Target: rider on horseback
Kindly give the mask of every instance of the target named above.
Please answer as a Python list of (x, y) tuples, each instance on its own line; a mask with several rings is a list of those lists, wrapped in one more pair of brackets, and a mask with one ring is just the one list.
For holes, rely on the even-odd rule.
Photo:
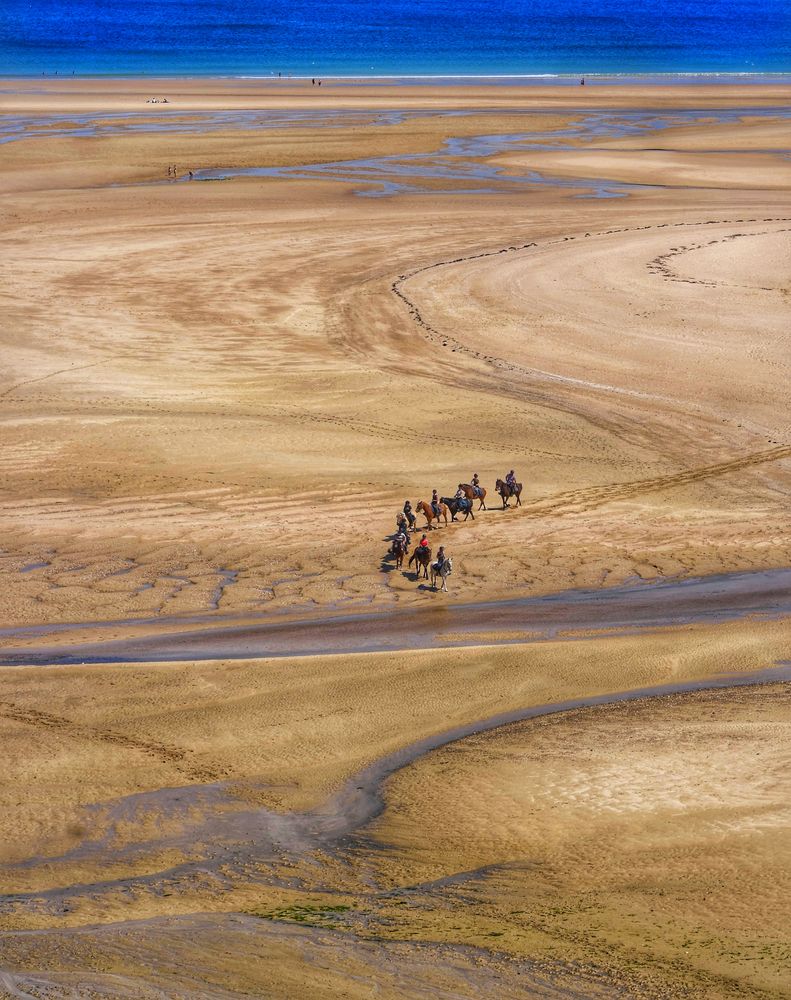
[(440, 503), (437, 490), (434, 488), (432, 495), (431, 506), (434, 512), (435, 517), (439, 520), (440, 514)]
[(516, 485), (516, 477), (513, 469), (505, 476), (505, 483), (513, 493), (513, 491)]
[(403, 513), (407, 520), (408, 521), (409, 529), (413, 529), (416, 518), (410, 501), (406, 499), (403, 509)]
[(442, 570), (441, 569), (444, 564), (447, 557), (445, 553), (444, 546), (440, 546), (437, 553), (436, 565), (437, 571)]
[(430, 544), (426, 534), (424, 533), (419, 543), (419, 548), (428, 548)]
[(480, 487), (479, 477), (476, 471), (473, 476), (471, 482), (472, 489), (474, 495), (479, 497), (481, 496)]

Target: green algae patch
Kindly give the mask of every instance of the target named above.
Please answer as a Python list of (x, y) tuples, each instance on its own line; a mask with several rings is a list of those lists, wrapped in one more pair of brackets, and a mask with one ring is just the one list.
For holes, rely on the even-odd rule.
[(248, 915), (272, 921), (294, 923), (309, 926), (331, 929), (336, 928), (341, 915), (353, 909), (350, 905), (341, 904), (331, 905), (314, 905), (304, 904), (286, 906), (268, 910), (246, 911)]

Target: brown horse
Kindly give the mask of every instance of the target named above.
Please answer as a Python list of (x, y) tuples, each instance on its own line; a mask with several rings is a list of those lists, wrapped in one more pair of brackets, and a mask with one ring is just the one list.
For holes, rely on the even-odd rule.
[(446, 505), (442, 503), (438, 503), (439, 511), (439, 518), (435, 515), (434, 510), (430, 502), (420, 501), (416, 503), (414, 508), (416, 512), (422, 512), (426, 518), (427, 526), (429, 530), (433, 528), (432, 521), (436, 519), (438, 527), (440, 518), (444, 516), (445, 525), (448, 525), (448, 509)]
[(475, 488), (470, 484), (459, 483), (458, 487), (464, 494), (466, 499), (473, 501), (477, 499), (480, 501), (478, 511), (487, 509), (485, 504), (486, 490), (483, 486), (478, 486), (479, 493), (475, 493)]
[(422, 569), (424, 579), (428, 580), (428, 571), (432, 556), (431, 548), (426, 547), (417, 546), (410, 557), (408, 565), (411, 567), (414, 561), (416, 565), (416, 579), (420, 579)]
[(513, 487), (509, 486), (504, 480), (496, 479), (496, 491), (501, 495), (503, 502), (503, 509), (509, 508), (508, 499), (513, 495), (516, 499), (516, 506), (521, 506), (520, 496), (523, 488), (521, 483), (515, 483)]
[(395, 538), (392, 545), (392, 554), (395, 559), (395, 565), (396, 569), (401, 569), (403, 564), (403, 560), (408, 548), (408, 543), (405, 543)]

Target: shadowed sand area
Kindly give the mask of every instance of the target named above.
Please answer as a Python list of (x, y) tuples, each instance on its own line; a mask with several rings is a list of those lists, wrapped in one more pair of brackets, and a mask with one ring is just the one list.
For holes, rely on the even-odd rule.
[[(0, 994), (15, 997), (347, 997), (774, 998), (789, 996), (789, 705), (791, 153), (784, 86), (571, 87), (331, 85), (319, 96), (292, 81), (6, 81), (0, 99), (2, 218), (0, 422), (0, 719), (5, 771), (0, 787)], [(429, 534), (454, 556), (449, 595), (435, 593), (384, 556), (402, 503), (452, 493), (476, 471), (489, 492), (486, 510)], [(492, 486), (511, 467), (524, 483), (521, 508), (503, 510)], [(152, 109), (145, 99), (161, 91), (172, 103)]]

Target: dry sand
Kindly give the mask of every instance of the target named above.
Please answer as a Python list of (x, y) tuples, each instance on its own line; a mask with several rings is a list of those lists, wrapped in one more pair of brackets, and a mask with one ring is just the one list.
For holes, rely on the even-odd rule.
[[(1, 109), (18, 114), (165, 114), (144, 100), (166, 92), (173, 111), (251, 109), (424, 110), (438, 113), (393, 124), (30, 138), (3, 146), (0, 510), (3, 645), (24, 625), (101, 622), (203, 616), (377, 610), (790, 565), (789, 256), (791, 216), (786, 133), (778, 120), (699, 123), (556, 151), (509, 152), (495, 161), (506, 170), (646, 183), (618, 199), (578, 199), (576, 187), (364, 199), (340, 181), (241, 179), (220, 183), (167, 183), (167, 167), (276, 166), (440, 150), (445, 138), (542, 127), (552, 134), (588, 108), (774, 108), (789, 101), (784, 88), (412, 88), (329, 86), (319, 96), (293, 81), (49, 81), (5, 82)], [(784, 996), (786, 902), (779, 871), (787, 852), (787, 703), (778, 688), (592, 711), (477, 738), (419, 761), (389, 782), (383, 815), (341, 846), (314, 839), (328, 821), (321, 804), (361, 767), (421, 737), (513, 707), (763, 666), (789, 658), (788, 622), (742, 623), (525, 647), (254, 662), (2, 669), (4, 891), (23, 894), (5, 901), (1, 993), (101, 996), (369, 995), (374, 981), (384, 996), (524, 995), (567, 996)], [(521, 511), (491, 511), (438, 533), (456, 558), (450, 597), (431, 594), (381, 562), (398, 508), (480, 474), (485, 486), (514, 466), (525, 486)]]
[[(787, 160), (744, 149), (764, 147), (761, 126), (711, 123), (646, 135), (639, 149), (540, 153), (559, 173), (592, 172), (666, 184), (667, 158), (675, 159), (675, 181), (703, 186), (633, 189), (627, 198), (585, 201), (566, 190), (541, 188), (496, 196), (358, 198), (346, 184), (252, 179), (222, 183), (107, 187), (120, 180), (167, 180), (167, 165), (269, 165), (438, 148), (449, 134), (515, 128), (514, 114), (549, 109), (545, 127), (562, 127), (581, 94), (492, 87), (472, 98), (499, 111), (496, 119), (433, 117), (391, 125), (181, 135), (133, 134), (95, 138), (39, 138), (7, 144), (4, 181), (16, 190), (3, 198), (4, 246), (2, 566), (8, 625), (217, 611), (254, 612), (292, 607), (385, 607), (417, 599), (412, 583), (379, 569), (385, 540), (403, 500), (450, 492), (477, 470), (491, 493), (496, 476), (515, 466), (526, 487), (521, 515), (493, 513), (452, 533), (458, 596), (492, 597), (659, 576), (789, 564), (787, 513), (789, 196)], [(387, 107), (432, 99), (452, 109), (464, 96), (451, 89), (373, 88)], [(63, 81), (60, 100), (85, 91), (98, 109), (105, 99), (142, 113), (127, 81), (108, 94), (94, 83)], [(704, 106), (709, 90), (652, 90), (652, 106)], [(780, 100), (774, 89), (718, 90), (720, 107)], [(725, 162), (707, 147), (710, 128), (741, 149)], [(392, 289), (394, 280), (417, 271), (397, 288), (436, 330), (428, 336)], [(4, 98), (10, 109), (25, 99), (55, 107), (54, 83), (40, 94)], [(275, 84), (255, 99), (264, 107), (297, 98)], [(332, 106), (342, 109), (369, 91), (333, 89)], [(597, 89), (584, 97), (596, 107), (625, 93)], [(655, 153), (683, 132), (683, 150)], [(737, 176), (738, 189), (723, 187), (718, 169)], [(196, 101), (196, 82), (182, 84)]]

